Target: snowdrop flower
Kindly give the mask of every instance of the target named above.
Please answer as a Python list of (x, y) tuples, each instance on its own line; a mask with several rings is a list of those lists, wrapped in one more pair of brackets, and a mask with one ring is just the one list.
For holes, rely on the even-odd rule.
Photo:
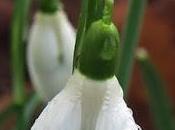
[(75, 40), (75, 31), (68, 20), (68, 19), (65, 13), (62, 9), (58, 9), (60, 10), (53, 12), (55, 13), (48, 13), (40, 11), (35, 16), (33, 25), (30, 32), (29, 44), (28, 45), (28, 52), (27, 56), (29, 71), (31, 78), (33, 84), (36, 89), (42, 98), (44, 98), (46, 102), (47, 101), (54, 97), (65, 85), (69, 77), (71, 76), (72, 70), (73, 53)]
[(66, 87), (55, 97), (49, 102), (47, 106), (36, 121), (31, 129), (32, 130), (137, 130), (141, 128), (135, 123), (133, 118), (131, 109), (128, 108), (123, 98), (123, 92), (119, 83), (117, 79), (114, 74), (116, 67), (116, 61), (118, 53), (118, 34), (116, 29), (113, 24), (106, 25), (103, 21), (98, 21), (92, 24), (85, 37), (84, 43), (82, 45), (81, 54), (79, 58), (78, 66), (75, 70), (73, 74), (67, 83)]

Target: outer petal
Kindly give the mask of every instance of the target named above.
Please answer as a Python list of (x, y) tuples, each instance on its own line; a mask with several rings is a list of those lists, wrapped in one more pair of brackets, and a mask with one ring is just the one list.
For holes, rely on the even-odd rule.
[[(75, 33), (73, 29), (63, 11), (60, 11), (55, 14), (50, 15), (48, 14), (44, 14), (39, 12), (36, 16), (34, 20), (35, 20), (31, 30), (31, 32), (29, 40), (28, 51), (28, 58), (27, 56), (28, 62), (29, 70), (31, 77), (33, 83), (40, 95), (46, 100), (50, 100), (55, 95), (64, 87), (66, 83), (68, 78), (70, 77), (72, 69), (73, 55), (74, 46), (75, 42)], [(63, 56), (63, 59), (60, 59), (61, 56)]]
[(81, 91), (82, 81), (83, 77), (78, 73), (71, 77), (72, 78), (68, 81), (67, 85), (64, 90), (57, 95), (47, 106), (36, 121), (31, 130), (80, 130), (81, 116), (81, 104), (80, 106), (81, 100)]
[(76, 70), (72, 77), (69, 81), (65, 89), (54, 98), (48, 105), (37, 120), (31, 130), (138, 130), (139, 126), (135, 122), (133, 118), (132, 111), (127, 107), (125, 102), (123, 99), (123, 92), (116, 78), (114, 77), (110, 79), (103, 81), (98, 81), (89, 79), (81, 74)]
[(98, 118), (96, 128), (96, 130), (137, 130), (141, 128), (135, 123), (133, 116), (132, 111), (130, 108), (128, 108), (123, 98), (123, 92), (119, 84), (117, 79), (114, 76), (113, 79), (112, 78), (111, 82), (108, 82), (106, 94), (104, 100), (103, 105), (101, 108)]

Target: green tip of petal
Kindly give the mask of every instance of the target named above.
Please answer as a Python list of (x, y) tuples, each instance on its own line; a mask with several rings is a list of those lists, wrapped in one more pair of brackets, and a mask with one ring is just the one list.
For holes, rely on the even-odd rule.
[(110, 24), (105, 24), (103, 20), (99, 20), (99, 21), (92, 23), (91, 27), (88, 30), (86, 35), (85, 36), (82, 46), (78, 63), (78, 67), (80, 71), (81, 72), (85, 75), (93, 79), (103, 80), (108, 78), (114, 76), (116, 69), (118, 59), (119, 47), (119, 41), (118, 32), (114, 25), (112, 23)]

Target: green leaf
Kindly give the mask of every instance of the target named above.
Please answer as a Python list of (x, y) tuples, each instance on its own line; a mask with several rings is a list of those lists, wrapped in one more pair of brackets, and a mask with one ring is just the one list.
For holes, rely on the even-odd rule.
[(24, 64), (24, 54), (25, 56), (24, 50), (25, 52), (24, 44), (24, 40), (26, 28), (28, 9), (29, 11), (30, 0), (15, 0), (15, 3), (12, 23), (11, 30), (11, 49), (12, 67), (12, 83), (13, 89), (14, 103), (17, 104), (23, 104), (23, 103), (25, 99), (25, 94), (24, 89), (25, 83)]
[(137, 46), (139, 38), (139, 36), (142, 24), (145, 9), (146, 1), (148, 0), (130, 0), (129, 6), (129, 10), (126, 24), (123, 32), (121, 41), (122, 45), (121, 47), (120, 62), (118, 71), (117, 75), (119, 79), (119, 81), (122, 87), (123, 87), (124, 93), (127, 93), (129, 83), (132, 71), (134, 59), (134, 55), (135, 49)]
[(141, 71), (145, 82), (146, 86), (145, 86), (148, 92), (150, 101), (151, 110), (155, 120), (155, 124), (158, 130), (175, 130), (173, 115), (169, 98), (164, 90), (165, 86), (162, 80), (152, 64), (149, 59), (149, 57), (145, 50), (141, 49), (140, 48), (137, 52), (137, 60), (140, 66)]

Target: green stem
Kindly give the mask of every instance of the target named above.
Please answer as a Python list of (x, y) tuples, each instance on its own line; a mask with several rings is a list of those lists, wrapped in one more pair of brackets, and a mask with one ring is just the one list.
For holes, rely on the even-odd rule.
[(88, 29), (94, 21), (96, 21), (102, 18), (103, 14), (104, 7), (105, 1), (106, 0), (89, 0), (88, 7), (88, 13), (87, 24), (86, 28)]
[(154, 66), (151, 63), (149, 59), (148, 54), (144, 51), (146, 50), (139, 49), (139, 50), (137, 53), (137, 59), (139, 63), (144, 80), (145, 81), (149, 96), (152, 113), (154, 116), (157, 129), (162, 130), (175, 130), (175, 128), (173, 114), (171, 107), (170, 101), (168, 96), (164, 89), (165, 88), (164, 84), (156, 71)]
[(24, 44), (24, 40), (25, 28), (27, 16), (28, 11), (29, 7), (30, 0), (16, 0), (15, 3), (13, 18), (11, 30), (11, 49), (12, 67), (12, 76), (13, 94), (14, 103), (19, 105), (23, 103), (24, 101), (25, 96), (24, 89), (25, 84), (24, 63)]
[(82, 3), (80, 16), (78, 29), (76, 41), (74, 53), (73, 69), (76, 68), (77, 68), (77, 62), (79, 57), (82, 44), (84, 37), (87, 31), (93, 22), (102, 18), (103, 16), (104, 7), (105, 1), (103, 0), (83, 0)]
[(77, 64), (78, 58), (80, 54), (80, 48), (82, 47), (80, 47), (84, 36), (87, 29), (88, 13), (88, 2), (90, 1), (86, 0), (83, 0), (82, 2), (80, 14), (79, 24), (76, 38), (76, 42), (74, 51), (73, 66), (73, 71), (76, 67), (77, 69)]
[(104, 9), (103, 20), (106, 22), (104, 23), (110, 24), (112, 20), (112, 14), (113, 8), (114, 0), (105, 0), (105, 5)]
[(117, 75), (119, 79), (119, 81), (122, 87), (123, 87), (124, 93), (127, 93), (129, 81), (130, 81), (131, 73), (132, 73), (133, 63), (135, 48), (136, 48), (138, 44), (139, 36), (142, 24), (144, 13), (146, 2), (148, 0), (130, 0), (128, 16), (126, 26), (124, 29), (123, 35), (121, 40), (122, 44), (120, 45), (122, 45), (120, 57), (120, 62), (118, 71)]

